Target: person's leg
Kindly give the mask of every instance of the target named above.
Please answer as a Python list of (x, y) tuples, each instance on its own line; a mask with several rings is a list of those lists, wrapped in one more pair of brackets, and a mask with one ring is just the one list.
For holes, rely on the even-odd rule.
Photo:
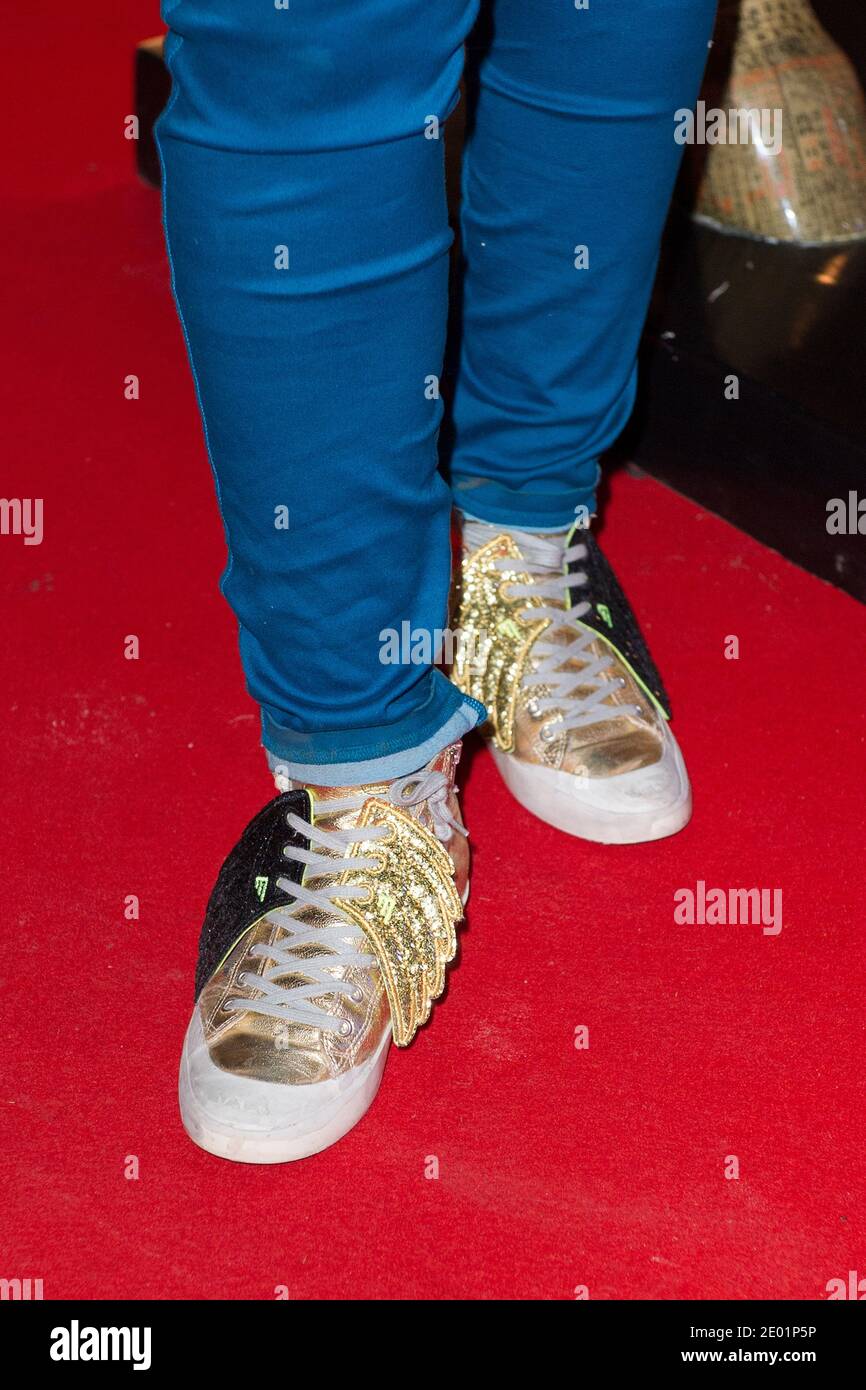
[(447, 300), (449, 230), (444, 197), (442, 121), (455, 100), (464, 39), (478, 0), (442, 0), (432, 9), (422, 0), (293, 0), (289, 8), (231, 0), (165, 0), (173, 96), (157, 130), (164, 174), (165, 221), (176, 297), (187, 338), (229, 549), (222, 589), (239, 619), (241, 655), (249, 689), (262, 708), (264, 746), (294, 776), (337, 785), (409, 772), (474, 725), (480, 713), (428, 664), (382, 662), (383, 632), (403, 625), (428, 634), (445, 626), (450, 559), (448, 491), (437, 471), (436, 441), (441, 406), (429, 383), (440, 373)]
[(452, 466), (455, 500), (473, 516), (533, 529), (570, 525), (580, 505), (593, 511), (599, 456), (621, 433), (634, 403), (637, 347), (652, 287), (661, 232), (682, 150), (674, 138), (676, 109), (693, 105), (706, 59), (716, 0), (633, 0), (626, 5), (594, 0), (586, 10), (542, 0), (493, 0), (492, 38), (480, 63), (478, 101), (463, 168), (462, 230), (465, 273), (462, 345), (454, 408), (456, 443)]
[(438, 392), (447, 300), (447, 230), (440, 123), (454, 101), (473, 0), (291, 0), (290, 9), (242, 0), (181, 0), (165, 6), (173, 97), (159, 128), (168, 245), (230, 551), (223, 589), (239, 618), (242, 659), (250, 691), (263, 707), (263, 737), (282, 790), (249, 824), (219, 874), (201, 933), (194, 1011), (183, 1048), (178, 1096), (186, 1129), (201, 1147), (231, 1159), (268, 1163), (307, 1156), (335, 1141), (361, 1117), (376, 1093), (390, 1040), (408, 1043), (442, 990), (467, 889), (467, 857), (454, 787), (459, 738), (484, 712), (427, 664), (380, 662), (386, 629), (431, 632), (447, 624), (450, 494), (437, 472)]
[(632, 612), (594, 537), (586, 527), (594, 510), (599, 456), (616, 439), (631, 413), (635, 392), (636, 354), (657, 261), (659, 241), (682, 148), (674, 141), (676, 109), (691, 106), (697, 92), (712, 24), (715, 0), (633, 0), (628, 6), (594, 1), (587, 9), (540, 0), (493, 0), (493, 38), (480, 64), (478, 104), (464, 163), (462, 218), (465, 274), (462, 347), (455, 397), (454, 496), (466, 518), (459, 626), (467, 639), (455, 673), (458, 684), (488, 707), (494, 756), (510, 790), (534, 814), (566, 831), (600, 841), (631, 842), (672, 834), (690, 819), (691, 795), (683, 760), (669, 726), (666, 694)]

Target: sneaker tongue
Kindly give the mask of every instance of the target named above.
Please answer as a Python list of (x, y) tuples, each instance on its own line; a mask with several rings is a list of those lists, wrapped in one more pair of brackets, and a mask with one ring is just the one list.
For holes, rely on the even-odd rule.
[(514, 534), (512, 537), (529, 569), (541, 578), (564, 573), (564, 553), (569, 534), (567, 530), (553, 533), (526, 532)]
[[(388, 799), (390, 790), (396, 778), (354, 786), (333, 787), (307, 783), (293, 783), (297, 787), (303, 787), (309, 794), (314, 822), (326, 829), (341, 829), (354, 828), (367, 800), (371, 798)], [(411, 774), (412, 778), (422, 779), (429, 771), (441, 771), (452, 785), (462, 745), (456, 743), (447, 747), (433, 757), (428, 764)], [(404, 807), (423, 820), (422, 808), (427, 804), (423, 802)], [(347, 809), (340, 809), (340, 804), (350, 799), (357, 799), (357, 803)], [(329, 803), (336, 803), (336, 809), (329, 811)]]
[[(325, 829), (343, 829), (354, 828), (358, 820), (366, 800), (372, 797), (387, 796), (388, 782), (379, 782), (356, 787), (347, 787), (335, 788), (305, 783), (304, 785), (310, 796), (313, 817), (315, 824), (320, 825)], [(340, 805), (350, 798), (358, 797), (358, 804), (346, 809)], [(329, 810), (329, 803), (335, 803), (335, 810)]]

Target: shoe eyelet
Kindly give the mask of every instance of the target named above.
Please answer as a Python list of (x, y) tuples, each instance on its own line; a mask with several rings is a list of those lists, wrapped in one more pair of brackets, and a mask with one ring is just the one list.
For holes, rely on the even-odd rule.
[(550, 725), (544, 725), (539, 732), (539, 736), (545, 743), (552, 741), (556, 734), (554, 727)]
[(354, 1032), (354, 1027), (351, 1021), (345, 1018), (341, 1023), (339, 1029), (339, 1034), (342, 1038), (346, 1039), (352, 1036)]
[(358, 988), (356, 987), (351, 990), (350, 997), (353, 1003), (360, 1004), (363, 1000), (363, 992)]

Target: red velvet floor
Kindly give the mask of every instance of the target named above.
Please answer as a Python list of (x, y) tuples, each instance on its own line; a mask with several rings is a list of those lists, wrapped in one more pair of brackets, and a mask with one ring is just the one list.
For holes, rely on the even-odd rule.
[[(321, 1157), (275, 1170), (233, 1166), (202, 1154), (185, 1139), (176, 1111), (175, 1080), (203, 906), (219, 861), (270, 790), (258, 749), (255, 713), (241, 686), (233, 622), (216, 590), (223, 543), (165, 272), (156, 194), (136, 185), (124, 133), (132, 40), (154, 31), (156, 5), (135, 0), (90, 3), (91, 35), (82, 45), (75, 12), (40, 0), (6, 19), (20, 156), (12, 211), (2, 223), (12, 296), (12, 351), (3, 370), (4, 496), (44, 497), (43, 545), (2, 536), (5, 958), (2, 973), (2, 1192), (0, 1277), (43, 1278), (46, 1297), (272, 1298), (280, 1285), (293, 1297), (570, 1298), (584, 1285), (592, 1298), (826, 1297), (827, 1280), (865, 1269), (863, 1093), (864, 609), (654, 482), (615, 477), (604, 537), (666, 674), (697, 794), (694, 822), (678, 839), (639, 848), (601, 848), (570, 840), (532, 820), (504, 793), (486, 752), (472, 756), (464, 802), (476, 855), (469, 921), (447, 999), (409, 1051), (392, 1055), (377, 1104), (349, 1138)], [(674, 891), (697, 885), (782, 889), (784, 930), (674, 923)], [(123, 660), (124, 637), (139, 635), (140, 661)], [(140, 376), (141, 400), (124, 400), (124, 377)], [(140, 896), (140, 921), (123, 920), (127, 894)], [(739, 637), (739, 661), (724, 659), (727, 635)], [(578, 1027), (589, 1028), (589, 1050), (573, 1046)], [(729, 1155), (739, 1159), (739, 1180), (724, 1176)], [(438, 1157), (439, 1179), (424, 1177), (428, 1156)]]

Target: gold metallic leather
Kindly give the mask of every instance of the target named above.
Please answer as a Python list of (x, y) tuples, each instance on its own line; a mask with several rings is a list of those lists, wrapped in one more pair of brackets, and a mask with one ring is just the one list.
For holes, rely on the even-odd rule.
[[(332, 974), (356, 987), (356, 1000), (342, 995), (321, 996), (315, 1001), (332, 1016), (352, 1022), (354, 1028), (348, 1040), (336, 1033), (251, 1012), (225, 1009), (228, 999), (253, 998), (258, 993), (253, 980), (273, 962), (249, 954), (256, 943), (271, 944), (284, 933), (263, 915), (239, 940), (203, 989), (198, 1005), (210, 1058), (221, 1069), (254, 1079), (298, 1086), (335, 1078), (372, 1057), (392, 1021), (385, 979), (377, 964), (367, 968), (334, 965)], [(469, 856), (465, 838), (455, 832), (444, 849), (432, 834), (432, 816), (423, 802), (409, 813), (399, 812), (426, 836), (422, 844), (432, 839), (436, 852), (427, 854), (441, 876), (445, 905), (452, 912), (456, 893), (459, 919), (468, 878)], [(328, 829), (353, 827), (372, 805), (381, 805), (376, 796), (387, 795), (388, 783), (376, 783), (360, 789), (308, 786), (315, 823)], [(448, 807), (453, 819), (462, 824), (454, 780), (461, 749), (457, 743), (442, 751), (428, 766), (445, 774), (450, 785)], [(374, 851), (386, 867), (380, 875), (368, 875), (369, 887), (385, 885), (392, 894), (391, 845), (377, 845)], [(328, 812), (328, 802), (361, 789), (369, 794), (362, 808), (335, 814)], [(318, 909), (306, 908), (299, 916), (305, 923), (322, 926), (333, 925), (333, 918)], [(364, 949), (373, 948), (362, 924), (353, 913), (357, 931), (347, 925), (346, 936)], [(411, 858), (401, 851), (401, 895), (410, 897), (414, 890), (406, 875)], [(317, 886), (335, 876), (307, 875), (307, 886)], [(331, 954), (311, 947), (307, 955)], [(241, 974), (251, 977), (248, 984), (239, 984)], [(303, 979), (301, 959), (297, 976), (284, 978)], [(449, 861), (449, 870), (443, 873), (443, 859)]]
[(411, 816), (391, 804), (374, 798), (367, 802), (357, 822), (358, 826), (387, 826), (390, 836), (352, 845), (351, 856), (371, 856), (380, 860), (379, 869), (346, 870), (340, 884), (366, 886), (369, 895), (366, 902), (350, 898), (341, 903), (344, 912), (358, 923), (369, 940), (381, 968), (390, 1005), (395, 1044), (406, 1045), (429, 1016), (433, 1002), (443, 992), (446, 966), (456, 954), (456, 925), (463, 915), (463, 906), (454, 885), (452, 861), (437, 839)]
[[(487, 733), (497, 747), (526, 761), (585, 777), (608, 777), (652, 765), (661, 758), (663, 750), (662, 718), (612, 645), (598, 634), (579, 657), (569, 656), (569, 647), (577, 641), (577, 632), (562, 626), (549, 631), (551, 621), (520, 616), (539, 606), (566, 608), (565, 604), (527, 594), (511, 598), (510, 585), (533, 582), (515, 539), (506, 531), (463, 557), (458, 584), (458, 628), (461, 634), (452, 677), (461, 690), (482, 702), (488, 711)], [(563, 659), (558, 670), (575, 672), (574, 696), (583, 697), (590, 691), (580, 684), (580, 673), (587, 661), (603, 656), (612, 658), (605, 674), (613, 684), (605, 703), (611, 710), (611, 719), (557, 733), (557, 721), (569, 711), (567, 697), (559, 710), (536, 711), (535, 702), (550, 696), (552, 689), (541, 681), (532, 683), (535, 643), (544, 632), (546, 642), (563, 646)], [(617, 706), (637, 705), (639, 715), (617, 715)], [(513, 559), (513, 568), (495, 569), (496, 559)], [(587, 631), (586, 625), (575, 621), (578, 630)]]
[[(456, 651), (455, 680), (460, 689), (486, 706), (492, 736), (503, 751), (512, 751), (514, 744), (514, 727), (519, 690), (535, 639), (549, 627), (549, 619), (531, 623), (517, 616), (519, 611), (541, 605), (542, 600), (530, 597), (510, 601), (506, 592), (510, 584), (528, 584), (532, 576), (523, 568), (519, 548), (508, 533), (497, 536), (463, 561), (460, 595), (460, 613), (458, 626), (462, 637)], [(514, 568), (498, 570), (494, 563), (502, 558), (514, 559)]]

